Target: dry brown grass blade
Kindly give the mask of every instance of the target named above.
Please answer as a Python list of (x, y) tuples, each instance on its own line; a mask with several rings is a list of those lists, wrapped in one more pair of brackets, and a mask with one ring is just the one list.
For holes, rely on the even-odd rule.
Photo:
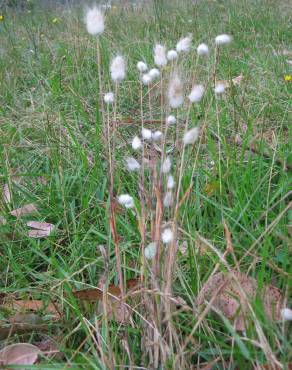
[(9, 186), (10, 185), (6, 184), (3, 187), (2, 196), (3, 202), (6, 204), (12, 203), (11, 202), (12, 197), (10, 191)]

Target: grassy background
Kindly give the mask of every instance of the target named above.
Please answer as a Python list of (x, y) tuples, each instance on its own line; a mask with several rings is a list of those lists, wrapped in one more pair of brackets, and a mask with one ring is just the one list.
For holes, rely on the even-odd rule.
[[(57, 299), (63, 305), (65, 317), (62, 323), (49, 324), (49, 333), (57, 338), (65, 355), (61, 362), (71, 361), (79, 368), (102, 369), (97, 355), (90, 323), (96, 321), (86, 308), (80, 308), (70, 293), (73, 289), (97, 285), (103, 270), (103, 260), (97, 245), (107, 244), (109, 232), (107, 168), (100, 137), (101, 126), (98, 110), (98, 88), (96, 58), (96, 42), (84, 30), (82, 9), (56, 8), (45, 9), (32, 0), (21, 10), (3, 9), (4, 20), (0, 24), (0, 174), (3, 184), (8, 182), (13, 196), (11, 209), (35, 202), (40, 212), (33, 219), (54, 223), (59, 227), (56, 235), (42, 240), (28, 239), (26, 223), (32, 216), (16, 219), (9, 215), (9, 206), (1, 204), (1, 214), (8, 222), (0, 227), (0, 280), (1, 292), (14, 293), (23, 298)], [(195, 185), (188, 202), (182, 210), (180, 221), (181, 239), (188, 242), (188, 254), (178, 256), (178, 270), (174, 288), (190, 305), (217, 262), (217, 257), (208, 251), (199, 254), (198, 232), (224, 252), (226, 243), (223, 230), (222, 217), (226, 220), (232, 233), (236, 255), (239, 260), (251, 245), (259, 239), (253, 251), (254, 256), (245, 257), (241, 262), (242, 271), (257, 278), (260, 287), (265, 283), (272, 283), (282, 290), (291, 306), (291, 242), (287, 225), (292, 223), (292, 211), (282, 213), (288, 204), (287, 194), (291, 187), (291, 172), (284, 169), (291, 161), (291, 102), (292, 82), (285, 82), (283, 76), (292, 71), (282, 50), (292, 50), (291, 8), (288, 3), (265, 0), (179, 1), (155, 0), (139, 10), (117, 5), (107, 12), (106, 31), (101, 42), (104, 75), (107, 80), (109, 59), (119, 51), (128, 59), (128, 78), (122, 90), (119, 111), (124, 118), (135, 117), (138, 105), (136, 62), (142, 58), (151, 65), (153, 44), (159, 40), (171, 48), (182, 35), (193, 32), (195, 45), (203, 41), (210, 45), (217, 33), (230, 33), (235, 37), (232, 46), (221, 54), (218, 78), (227, 79), (243, 73), (244, 80), (240, 88), (234, 88), (222, 104), (220, 114), (222, 134), (222, 194), (219, 190), (216, 116), (214, 106), (206, 113), (208, 98), (192, 116), (193, 123), (208, 120), (208, 130), (195, 175)], [(232, 357), (239, 368), (250, 366), (253, 361), (266, 362), (260, 349), (241, 341), (233, 346), (230, 340), (230, 328), (217, 317), (210, 314), (200, 330), (194, 334), (193, 363), (210, 361), (219, 355), (227, 361)], [(139, 275), (139, 235), (133, 216), (121, 214), (118, 219), (124, 275), (129, 278)], [(292, 359), (291, 326), (283, 327), (268, 320), (262, 313), (261, 302), (254, 302), (258, 318), (276, 356), (284, 364)], [(127, 364), (128, 358), (119, 338), (126, 335), (130, 338), (132, 359), (134, 365), (141, 365), (141, 323), (137, 317), (135, 328), (122, 328), (112, 322), (110, 339), (117, 364)], [(117, 193), (123, 190), (135, 193), (135, 178), (126, 174), (118, 160), (116, 174)], [(131, 127), (119, 130), (121, 140), (117, 150), (118, 158), (122, 158), (128, 149), (125, 143), (139, 129), (135, 122)], [(189, 314), (183, 314), (179, 322), (182, 338), (190, 332), (196, 320)], [(117, 282), (114, 249), (110, 244), (110, 275), (113, 282)], [(203, 80), (210, 74), (211, 61), (199, 69)], [(184, 70), (191, 70), (194, 65), (194, 53), (185, 61)], [(255, 139), (259, 153), (255, 154), (245, 148)], [(242, 145), (237, 147), (228, 140), (240, 134)], [(51, 361), (53, 368), (61, 368), (55, 359)], [(251, 327), (247, 335), (252, 338), (255, 330)], [(191, 173), (186, 172), (185, 187)], [(10, 338), (11, 343), (25, 338)], [(100, 335), (107, 336), (102, 326)], [(132, 86), (130, 94), (125, 86)], [(41, 337), (34, 333), (31, 338)]]

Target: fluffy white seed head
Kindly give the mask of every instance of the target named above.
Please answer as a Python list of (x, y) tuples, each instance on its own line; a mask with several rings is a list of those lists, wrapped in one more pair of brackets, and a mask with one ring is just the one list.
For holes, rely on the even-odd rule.
[(157, 66), (162, 67), (166, 65), (167, 63), (166, 53), (166, 49), (165, 46), (158, 44), (156, 44), (154, 48), (154, 61)]
[(157, 250), (157, 244), (155, 242), (151, 242), (153, 243), (148, 244), (144, 251), (145, 257), (150, 260), (154, 258), (156, 254)]
[(172, 125), (176, 123), (176, 117), (172, 115), (169, 115), (166, 119), (166, 124), (168, 125)]
[(174, 179), (172, 175), (169, 175), (167, 179), (167, 189), (173, 189), (175, 185), (175, 183)]
[(141, 134), (143, 138), (143, 139), (147, 140), (151, 140), (152, 138), (152, 131), (148, 129), (144, 128), (141, 130)]
[(126, 74), (126, 65), (125, 60), (122, 56), (118, 55), (113, 59), (111, 63), (110, 68), (111, 77), (114, 82), (119, 82), (123, 80), (125, 78)]
[(222, 35), (218, 35), (215, 39), (215, 44), (218, 46), (222, 45), (226, 45), (230, 43), (231, 43), (232, 39), (233, 38), (229, 35), (225, 34), (220, 34)]
[(148, 67), (146, 63), (142, 61), (140, 61), (137, 63), (137, 67), (138, 71), (142, 73), (142, 72), (146, 72), (148, 69)]
[(164, 160), (162, 164), (162, 172), (166, 174), (167, 173), (169, 173), (171, 169), (171, 164), (172, 166), (170, 158), (167, 156)]
[(191, 36), (187, 36), (187, 37), (180, 39), (176, 46), (176, 50), (178, 53), (183, 52), (189, 52), (191, 45), (192, 38)]
[(204, 43), (201, 43), (197, 48), (197, 52), (199, 56), (208, 56), (209, 54), (209, 50), (208, 46)]
[(190, 94), (188, 97), (190, 101), (190, 102), (195, 103), (199, 103), (201, 100), (203, 96), (204, 92), (204, 86), (200, 84), (198, 85), (194, 85)]
[(134, 206), (134, 201), (132, 197), (128, 194), (121, 194), (118, 198), (118, 200), (119, 204), (125, 207), (126, 208), (133, 208)]
[(108, 92), (110, 93), (106, 93), (104, 96), (104, 102), (107, 104), (112, 104), (114, 101), (114, 96), (113, 92)]
[(281, 315), (283, 319), (283, 320), (288, 321), (292, 321), (292, 310), (288, 308), (285, 308), (281, 310)]
[(137, 136), (135, 136), (132, 141), (132, 148), (135, 150), (137, 150), (141, 148), (142, 147), (142, 143), (140, 138)]
[(177, 59), (178, 58), (178, 54), (176, 50), (172, 49), (173, 50), (169, 50), (167, 53), (167, 58), (169, 61), (173, 61)]
[(153, 140), (156, 141), (157, 141), (161, 140), (163, 135), (161, 131), (158, 130), (154, 132), (152, 136)]
[(152, 79), (149, 73), (147, 73), (142, 76), (142, 81), (145, 86), (148, 86), (152, 81)]
[(169, 83), (168, 92), (168, 98), (170, 107), (175, 108), (176, 108), (180, 107), (183, 103), (184, 99), (183, 94), (183, 85), (181, 80), (178, 75), (174, 75), (171, 79)]
[(164, 207), (167, 208), (171, 207), (173, 203), (173, 195), (172, 191), (167, 191), (164, 197), (163, 202)]
[(168, 244), (173, 241), (174, 235), (173, 236), (173, 232), (170, 228), (166, 228), (168, 229), (165, 229), (162, 233), (161, 237), (162, 241), (164, 244)]
[(93, 35), (97, 35), (103, 33), (105, 28), (104, 23), (104, 16), (102, 12), (95, 6), (92, 8), (87, 10), (85, 17), (85, 21), (87, 30), (89, 34)]
[(184, 134), (183, 141), (184, 145), (193, 144), (196, 142), (199, 136), (199, 128), (197, 127), (195, 127), (191, 129)]
[(151, 78), (153, 80), (159, 77), (160, 75), (160, 71), (156, 68), (154, 68), (149, 71), (149, 75)]
[(127, 159), (126, 157), (126, 162), (127, 168), (130, 172), (139, 170), (140, 169), (140, 165), (138, 161), (134, 158), (132, 157), (128, 157)]
[(216, 83), (216, 87), (215, 85), (214, 91), (216, 95), (220, 95), (224, 93), (225, 91), (225, 85), (222, 83), (218, 83), (217, 85)]

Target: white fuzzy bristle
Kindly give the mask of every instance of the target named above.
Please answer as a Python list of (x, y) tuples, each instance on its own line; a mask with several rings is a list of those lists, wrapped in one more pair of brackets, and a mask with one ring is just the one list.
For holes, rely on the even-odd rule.
[(140, 138), (137, 136), (135, 136), (132, 141), (132, 148), (135, 150), (137, 150), (141, 148), (142, 147), (142, 143)]
[(183, 103), (184, 99), (183, 94), (183, 85), (181, 80), (178, 75), (174, 75), (171, 79), (169, 83), (168, 92), (168, 98), (170, 107), (175, 108), (176, 108), (180, 107)]
[(174, 179), (172, 175), (169, 175), (167, 179), (167, 189), (173, 189), (175, 185), (175, 183)]
[(140, 165), (138, 161), (134, 158), (132, 157), (128, 157), (127, 159), (126, 157), (126, 162), (127, 168), (130, 172), (139, 170), (140, 169)]
[(133, 208), (134, 206), (134, 201), (132, 197), (128, 194), (121, 194), (118, 198), (118, 200), (119, 204), (125, 207), (126, 208)]
[(281, 310), (281, 315), (283, 319), (283, 320), (288, 321), (292, 321), (292, 310), (288, 308), (285, 308)]
[(105, 28), (104, 23), (104, 16), (102, 12), (96, 7), (87, 10), (85, 17), (85, 21), (87, 30), (91, 35), (97, 35), (103, 33)]
[(169, 50), (167, 53), (167, 58), (169, 61), (173, 61), (177, 59), (178, 58), (178, 54), (176, 50), (172, 49), (173, 50)]
[(202, 44), (198, 45), (197, 50), (198, 55), (201, 56), (208, 56), (209, 54), (209, 50), (208, 46), (204, 43), (200, 43)]
[(187, 36), (187, 37), (180, 39), (176, 46), (176, 50), (178, 53), (183, 52), (189, 52), (191, 45), (192, 38), (191, 36)]
[(216, 87), (215, 85), (214, 91), (216, 95), (220, 95), (224, 93), (225, 91), (225, 85), (222, 83), (218, 83), (217, 85), (216, 83)]
[(111, 77), (114, 82), (119, 82), (123, 80), (125, 78), (126, 74), (126, 65), (125, 60), (122, 56), (118, 55), (113, 59), (111, 63), (110, 68)]
[(166, 53), (166, 49), (165, 46), (158, 44), (156, 44), (154, 48), (154, 61), (157, 66), (162, 67), (166, 65), (167, 63)]
[(166, 229), (162, 232), (162, 233), (161, 237), (162, 241), (164, 244), (168, 244), (172, 242), (174, 238), (173, 232), (172, 229), (168, 228)]
[(152, 138), (152, 131), (148, 129), (144, 128), (141, 130), (141, 134), (143, 138), (143, 139), (147, 140), (151, 140)]
[(171, 207), (173, 203), (173, 193), (171, 191), (167, 191), (164, 197), (163, 202), (164, 207), (167, 208)]
[(162, 165), (162, 172), (166, 174), (167, 172), (168, 174), (171, 168), (171, 161), (169, 157), (166, 157), (163, 162)]
[(147, 73), (142, 76), (142, 81), (145, 86), (148, 86), (152, 81), (152, 79), (150, 75), (148, 74), (150, 73)]
[(148, 244), (144, 251), (144, 254), (146, 258), (147, 259), (151, 260), (152, 259), (155, 257), (157, 250), (157, 244), (155, 242), (151, 242), (153, 243)]
[(107, 104), (112, 104), (114, 101), (114, 96), (113, 92), (108, 92), (110, 93), (106, 93), (104, 96), (104, 102)]
[(159, 77), (160, 75), (160, 71), (156, 68), (154, 68), (150, 70), (149, 73), (148, 73), (152, 80), (153, 80)]
[(168, 125), (172, 125), (176, 123), (176, 117), (172, 115), (169, 115), (166, 119), (166, 124)]
[(184, 145), (194, 144), (197, 140), (199, 136), (199, 128), (197, 127), (195, 127), (191, 129), (184, 134), (183, 141)]
[(137, 64), (137, 67), (138, 71), (142, 72), (140, 73), (145, 72), (148, 70), (148, 67), (146, 63), (142, 61), (139, 61)]
[(158, 130), (154, 132), (152, 136), (153, 140), (156, 141), (157, 141), (161, 140), (163, 135), (161, 131)]
[(220, 34), (222, 35), (218, 35), (215, 39), (215, 44), (218, 46), (222, 45), (226, 45), (230, 43), (231, 43), (232, 39), (233, 38), (229, 35), (225, 34)]
[(203, 96), (204, 92), (204, 86), (199, 84), (200, 85), (194, 85), (190, 94), (188, 97), (191, 103), (196, 103), (200, 102)]

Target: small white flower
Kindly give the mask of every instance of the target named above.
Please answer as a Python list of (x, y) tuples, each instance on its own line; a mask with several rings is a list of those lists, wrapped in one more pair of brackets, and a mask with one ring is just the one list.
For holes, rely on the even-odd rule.
[(169, 115), (166, 119), (166, 124), (168, 125), (172, 125), (176, 123), (176, 117), (172, 115)]
[(232, 40), (232, 37), (230, 35), (224, 34), (220, 34), (222, 35), (218, 35), (215, 39), (215, 44), (219, 46), (220, 45), (225, 45), (229, 44)]
[(168, 244), (173, 241), (174, 235), (173, 236), (173, 231), (169, 228), (168, 228), (163, 231), (161, 236), (162, 240), (162, 241), (164, 244)]
[(154, 141), (158, 141), (161, 140), (161, 139), (163, 135), (161, 131), (158, 130), (154, 132), (152, 136), (152, 137)]
[(118, 199), (119, 204), (125, 207), (126, 208), (133, 208), (134, 206), (134, 199), (128, 194), (123, 194), (119, 196)]
[(132, 141), (132, 148), (135, 150), (137, 150), (141, 148), (142, 147), (142, 143), (139, 137), (137, 136), (135, 136)]
[(205, 56), (209, 55), (209, 50), (208, 46), (205, 43), (201, 43), (197, 48), (197, 52), (199, 56)]
[(171, 51), (170, 49), (167, 53), (167, 59), (170, 61), (176, 60), (178, 58), (178, 54), (176, 50), (172, 49)]
[(141, 134), (143, 138), (143, 139), (147, 140), (151, 140), (152, 138), (152, 134), (151, 130), (144, 128), (141, 130)]
[(139, 61), (137, 64), (137, 68), (142, 74), (142, 72), (146, 72), (148, 69), (148, 67), (146, 63), (142, 61)]
[(167, 189), (173, 189), (175, 185), (175, 183), (174, 179), (172, 175), (169, 175), (167, 179)]
[(167, 63), (166, 53), (166, 49), (165, 46), (158, 44), (156, 44), (154, 48), (154, 61), (156, 65), (161, 67), (166, 65)]
[(189, 52), (191, 45), (192, 38), (191, 36), (187, 36), (187, 37), (180, 39), (176, 46), (176, 50), (178, 53), (183, 52)]
[(222, 83), (218, 83), (217, 85), (216, 83), (216, 87), (215, 85), (214, 91), (216, 95), (220, 95), (224, 93), (225, 91), (225, 85)]
[(170, 208), (173, 203), (173, 195), (171, 191), (167, 191), (164, 197), (163, 204), (165, 208)]
[(195, 127), (191, 129), (184, 134), (183, 141), (184, 145), (193, 144), (196, 142), (199, 136), (199, 128), (197, 127)]
[(158, 78), (160, 74), (159, 70), (156, 68), (154, 68), (150, 70), (149, 73), (148, 73), (152, 80)]
[(144, 85), (148, 86), (152, 81), (152, 79), (150, 75), (149, 74), (148, 72), (146, 75), (145, 73), (142, 77), (142, 81)]
[(125, 78), (126, 74), (126, 64), (124, 59), (122, 56), (118, 55), (113, 59), (111, 63), (110, 68), (111, 77), (114, 82), (119, 82), (123, 80)]
[(134, 158), (132, 157), (128, 157), (127, 159), (126, 157), (126, 161), (127, 169), (130, 171), (135, 171), (140, 169), (140, 165), (138, 161)]
[(112, 104), (114, 101), (114, 96), (113, 92), (108, 92), (110, 93), (106, 93), (104, 96), (104, 102), (107, 104)]
[(93, 7), (86, 12), (85, 19), (86, 27), (88, 32), (92, 35), (97, 35), (103, 33), (105, 27), (104, 24), (104, 18), (103, 14), (97, 7)]
[(156, 254), (157, 250), (157, 246), (155, 242), (151, 242), (153, 243), (148, 244), (144, 251), (145, 257), (150, 260), (154, 258)]
[(169, 157), (167, 156), (164, 160), (162, 164), (162, 172), (164, 173), (168, 173), (170, 171), (172, 163), (171, 165), (171, 161)]
[(188, 97), (191, 103), (196, 103), (200, 102), (203, 96), (204, 92), (204, 86), (202, 85), (194, 85), (190, 94)]
[(285, 308), (281, 310), (281, 315), (283, 319), (283, 320), (288, 321), (292, 321), (292, 310), (288, 308)]
[(172, 108), (176, 108), (180, 107), (183, 103), (184, 99), (183, 94), (183, 85), (181, 80), (178, 75), (174, 75), (171, 79), (169, 83), (168, 92), (168, 96), (169, 104)]

